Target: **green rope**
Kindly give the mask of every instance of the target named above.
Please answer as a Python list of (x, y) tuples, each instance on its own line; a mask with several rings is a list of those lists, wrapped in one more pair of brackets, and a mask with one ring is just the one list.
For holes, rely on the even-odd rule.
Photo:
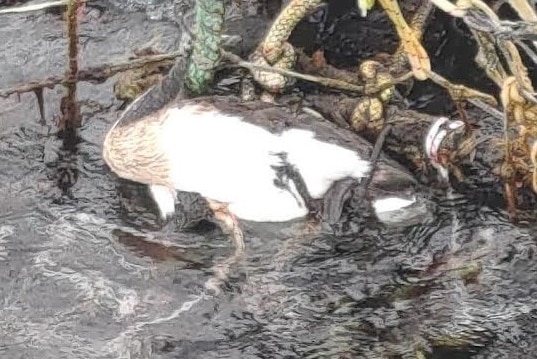
[(224, 0), (197, 0), (195, 7), (195, 17), (194, 42), (191, 57), (187, 69), (186, 80), (185, 84), (188, 91), (197, 95), (204, 93), (213, 80), (214, 75), (214, 71), (220, 60), (220, 48), (222, 40), (221, 35), (223, 29), (225, 8), (224, 5)]

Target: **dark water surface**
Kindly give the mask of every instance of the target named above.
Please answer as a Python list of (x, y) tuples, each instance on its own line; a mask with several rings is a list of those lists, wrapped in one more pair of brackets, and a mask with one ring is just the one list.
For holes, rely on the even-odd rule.
[[(36, 97), (30, 94), (0, 100), (0, 341), (1, 359), (177, 358), (416, 358), (420, 350), (429, 358), (534, 358), (537, 351), (537, 276), (535, 223), (515, 226), (506, 221), (504, 212), (457, 196), (440, 200), (433, 221), (405, 229), (383, 229), (370, 222), (358, 236), (300, 235), (295, 225), (247, 227), (247, 255), (232, 269), (230, 283), (216, 298), (205, 293), (204, 283), (212, 276), (211, 267), (231, 254), (229, 238), (210, 225), (182, 232), (161, 228), (144, 186), (117, 181), (100, 158), (103, 136), (120, 113), (112, 93), (113, 79), (101, 85), (80, 84), (79, 92), (84, 120), (76, 153), (64, 148), (54, 133), (61, 87), (45, 91), (46, 126), (40, 125)], [(62, 17), (51, 12), (0, 17), (0, 88), (64, 72), (65, 65)], [(132, 49), (158, 36), (163, 50), (175, 47), (176, 28), (172, 22), (148, 21), (144, 13), (113, 14), (91, 7), (81, 28), (82, 67), (128, 58)]]

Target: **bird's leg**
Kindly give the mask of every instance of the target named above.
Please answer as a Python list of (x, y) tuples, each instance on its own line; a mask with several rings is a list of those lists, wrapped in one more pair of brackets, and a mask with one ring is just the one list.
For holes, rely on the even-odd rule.
[(245, 247), (242, 230), (240, 228), (239, 223), (235, 215), (228, 209), (228, 205), (214, 200), (207, 199), (208, 206), (212, 212), (214, 217), (225, 231), (230, 232), (235, 248), (235, 252), (228, 257), (217, 263), (212, 267), (213, 275), (205, 282), (205, 288), (216, 295), (220, 293), (222, 284), (228, 280), (231, 267), (235, 265), (243, 255)]
[(215, 219), (220, 223), (223, 228), (231, 233), (232, 239), (235, 246), (236, 252), (243, 252), (245, 248), (244, 237), (238, 221), (235, 215), (230, 212), (226, 204), (217, 201), (211, 200), (207, 200), (210, 208), (213, 213)]

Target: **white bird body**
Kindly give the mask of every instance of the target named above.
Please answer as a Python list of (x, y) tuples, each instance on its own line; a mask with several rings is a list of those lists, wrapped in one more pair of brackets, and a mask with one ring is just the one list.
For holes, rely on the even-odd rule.
[(241, 219), (261, 222), (286, 221), (305, 216), (308, 211), (304, 202), (290, 181), (291, 191), (274, 185), (276, 174), (275, 168), (285, 166), (282, 155), (286, 157), (288, 163), (295, 166), (301, 174), (312, 197), (321, 198), (335, 181), (348, 177), (361, 178), (369, 174), (369, 162), (362, 160), (354, 151), (315, 139), (313, 132), (300, 129), (290, 129), (277, 134), (244, 121), (239, 117), (214, 111), (201, 112), (196, 105), (188, 105), (181, 108), (172, 108), (166, 112), (167, 119), (162, 127), (162, 144), (164, 152), (170, 154), (171, 170), (171, 178), (176, 189), (189, 192), (196, 192), (207, 198), (228, 204), (228, 209)]
[[(195, 192), (209, 200), (225, 204), (231, 213), (241, 219), (260, 222), (283, 222), (308, 215), (308, 210), (304, 198), (291, 179), (279, 170), (291, 165), (300, 175), (310, 196), (315, 199), (321, 199), (336, 181), (349, 178), (359, 181), (370, 174), (370, 162), (362, 157), (371, 149), (354, 134), (329, 123), (308, 116), (300, 118), (275, 106), (255, 103), (249, 107), (224, 98), (214, 97), (180, 101), (144, 118), (125, 123), (119, 120), (109, 132), (104, 142), (103, 157), (113, 171), (121, 177), (147, 184), (164, 218), (175, 212), (176, 191)], [(414, 185), (413, 178), (400, 167), (384, 161), (383, 169), (375, 171), (373, 182), (394, 182), (404, 187)], [(376, 212), (389, 211), (411, 205), (415, 201), (406, 195), (403, 200), (397, 196), (391, 195), (380, 199), (373, 207)]]

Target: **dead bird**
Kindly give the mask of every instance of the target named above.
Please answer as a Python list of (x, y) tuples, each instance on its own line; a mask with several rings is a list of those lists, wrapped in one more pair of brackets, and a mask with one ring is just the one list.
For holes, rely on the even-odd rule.
[(148, 185), (163, 219), (167, 219), (174, 215), (177, 191), (199, 193), (207, 202), (217, 221), (232, 232), (236, 247), (239, 251), (245, 247), (238, 219), (256, 222), (286, 222), (317, 212), (335, 222), (348, 198), (352, 188), (371, 175), (366, 196), (377, 218), (384, 222), (391, 222), (401, 210), (406, 211), (423, 202), (413, 176), (398, 164), (381, 155), (373, 170), (369, 157), (373, 146), (351, 131), (306, 113), (292, 112), (278, 105), (262, 102), (242, 102), (239, 98), (211, 96), (192, 99), (177, 100), (145, 117), (120, 119), (112, 127), (104, 140), (103, 157), (110, 168), (120, 177)]

